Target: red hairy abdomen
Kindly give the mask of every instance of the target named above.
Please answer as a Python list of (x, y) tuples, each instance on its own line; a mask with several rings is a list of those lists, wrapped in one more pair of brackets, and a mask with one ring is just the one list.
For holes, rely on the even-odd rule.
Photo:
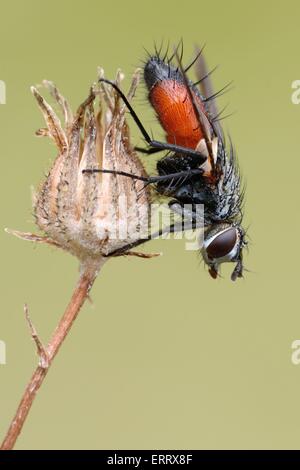
[[(195, 149), (201, 139), (204, 137), (199, 126), (199, 121), (195, 113), (190, 96), (184, 84), (171, 79), (172, 80), (163, 80), (155, 85), (150, 92), (149, 97), (150, 101), (156, 112), (159, 120), (167, 135), (167, 141), (172, 144)], [(196, 94), (192, 92), (195, 100), (202, 111), (206, 114), (204, 106), (200, 98)]]

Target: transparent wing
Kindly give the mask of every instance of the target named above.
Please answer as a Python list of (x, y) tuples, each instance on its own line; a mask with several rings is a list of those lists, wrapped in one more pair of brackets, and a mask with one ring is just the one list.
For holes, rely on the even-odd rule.
[[(198, 58), (195, 64), (195, 71), (201, 94), (204, 98), (209, 99), (206, 103), (207, 108), (209, 113), (212, 118), (218, 118), (219, 114), (218, 108), (216, 102), (216, 98), (213, 97), (218, 95), (214, 91), (211, 78), (211, 73), (208, 69), (207, 64), (201, 49), (198, 47), (196, 47), (196, 53)], [(223, 137), (222, 129), (219, 122), (216, 121), (212, 123), (215, 132), (218, 137), (221, 138)]]

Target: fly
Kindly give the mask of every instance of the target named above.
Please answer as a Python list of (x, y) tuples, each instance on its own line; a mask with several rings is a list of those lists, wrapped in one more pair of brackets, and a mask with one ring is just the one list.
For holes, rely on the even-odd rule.
[[(156, 54), (149, 57), (144, 67), (144, 80), (148, 90), (148, 98), (166, 135), (166, 143), (151, 139), (139, 118), (124, 94), (115, 83), (105, 79), (100, 80), (111, 85), (118, 93), (124, 102), (148, 145), (147, 148), (135, 148), (143, 153), (151, 154), (167, 150), (166, 155), (157, 162), (157, 176), (143, 177), (128, 173), (102, 169), (87, 169), (83, 172), (109, 172), (145, 181), (146, 184), (154, 184), (158, 193), (169, 198), (169, 208), (175, 212), (179, 212), (193, 221), (197, 222), (196, 204), (204, 204), (204, 242), (200, 250), (212, 278), (217, 278), (220, 265), (225, 262), (232, 262), (236, 264), (230, 278), (234, 281), (243, 276), (243, 263), (242, 259), (243, 249), (246, 245), (245, 232), (241, 225), (243, 216), (242, 210), (243, 192), (236, 157), (231, 141), (227, 150), (224, 136), (219, 122), (215, 99), (226, 87), (218, 93), (213, 92), (210, 78), (201, 49), (191, 65), (184, 69), (176, 49), (173, 57), (177, 58), (178, 66)], [(187, 77), (186, 72), (195, 63), (198, 82), (192, 83)], [(183, 208), (187, 203), (194, 209), (187, 214)], [(139, 243), (122, 248), (122, 253)]]

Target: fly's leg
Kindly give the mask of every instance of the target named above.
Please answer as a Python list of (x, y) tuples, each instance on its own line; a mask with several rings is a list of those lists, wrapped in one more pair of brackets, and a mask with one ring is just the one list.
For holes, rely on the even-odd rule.
[(231, 276), (231, 280), (234, 281), (238, 278), (242, 278), (243, 276), (243, 269), (242, 258), (238, 259), (237, 263)]
[(137, 146), (135, 146), (134, 149), (135, 150), (141, 153), (143, 153), (149, 155), (157, 153), (163, 151), (163, 149), (151, 148), (145, 148)]
[(147, 184), (154, 184), (165, 181), (171, 181), (171, 180), (175, 181), (183, 177), (188, 177), (203, 173), (203, 170), (199, 168), (197, 169), (192, 169), (169, 174), (150, 177), (146, 177), (122, 171), (103, 169), (96, 169), (90, 168), (92, 169), (85, 169), (81, 171), (85, 174), (100, 173), (105, 173), (118, 175), (127, 177), (145, 182)]
[(203, 164), (207, 160), (206, 156), (195, 150), (189, 148), (167, 143), (154, 140), (150, 137), (136, 113), (129, 102), (127, 98), (117, 85), (113, 82), (106, 79), (102, 78), (98, 81), (106, 83), (110, 85), (115, 89), (122, 99), (135, 122), (143, 136), (145, 140), (151, 149), (155, 149), (156, 151), (165, 150), (186, 155), (193, 156), (198, 156), (199, 160), (199, 164)]
[[(174, 233), (183, 232), (183, 231), (202, 227), (202, 223), (204, 223), (199, 220), (198, 222), (188, 220), (183, 225), (182, 221), (176, 222), (172, 224), (168, 227), (164, 227), (156, 232), (149, 235), (148, 237), (140, 239), (128, 244), (123, 247), (113, 251), (106, 255), (103, 256), (108, 257), (115, 257), (128, 255), (139, 256), (136, 252), (130, 252), (131, 249), (141, 245), (148, 241), (156, 239), (166, 234), (170, 233)], [(151, 256), (158, 256), (158, 254), (154, 254)]]

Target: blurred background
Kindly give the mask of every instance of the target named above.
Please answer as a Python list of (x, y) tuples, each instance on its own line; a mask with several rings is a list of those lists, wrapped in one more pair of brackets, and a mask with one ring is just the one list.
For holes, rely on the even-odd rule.
[[(26, 384), (38, 360), (23, 315), (23, 303), (28, 302), (32, 319), (43, 341), (47, 342), (69, 299), (78, 275), (78, 266), (75, 258), (46, 246), (35, 246), (4, 233), (4, 227), (34, 232), (30, 186), (37, 187), (55, 157), (55, 147), (49, 140), (35, 138), (34, 131), (45, 124), (28, 87), (45, 79), (53, 80), (75, 108), (86, 96), (100, 64), (112, 79), (119, 67), (126, 73), (123, 89), (129, 86), (131, 75), (146, 57), (144, 48), (153, 52), (154, 42), (175, 44), (183, 37), (186, 64), (193, 56), (195, 44), (207, 44), (205, 54), (210, 67), (221, 64), (212, 77), (217, 90), (233, 79), (234, 89), (220, 99), (220, 106), (229, 103), (228, 112), (235, 113), (222, 123), (233, 139), (247, 188), (245, 206), (245, 226), (249, 226), (250, 245), (245, 257), (246, 277), (234, 283), (230, 282), (231, 265), (223, 267), (222, 278), (215, 281), (208, 276), (196, 252), (184, 250), (184, 240), (154, 241), (145, 246), (145, 251), (163, 251), (163, 257), (150, 260), (133, 258), (115, 259), (106, 264), (91, 293), (93, 304), (86, 304), (56, 359), (32, 409), (16, 449), (166, 449), (299, 448), (300, 414), (300, 367), (291, 362), (291, 343), (300, 337), (299, 294), (299, 147), (300, 107), (291, 102), (292, 82), (300, 78), (299, 45), (299, 2), (288, 0), (282, 5), (270, 1), (184, 2), (119, 2), (54, 0), (50, 2), (1, 0), (1, 36), (0, 79), (6, 83), (6, 105), (0, 105), (1, 197), (1, 298), (0, 339), (6, 343), (6, 365), (0, 365), (0, 433), (4, 435)], [(157, 137), (164, 138), (141, 87), (135, 101), (135, 108), (148, 129)], [(155, 157), (143, 157), (149, 173), (155, 170)], [(141, 143), (140, 136), (129, 117), (133, 142)]]

